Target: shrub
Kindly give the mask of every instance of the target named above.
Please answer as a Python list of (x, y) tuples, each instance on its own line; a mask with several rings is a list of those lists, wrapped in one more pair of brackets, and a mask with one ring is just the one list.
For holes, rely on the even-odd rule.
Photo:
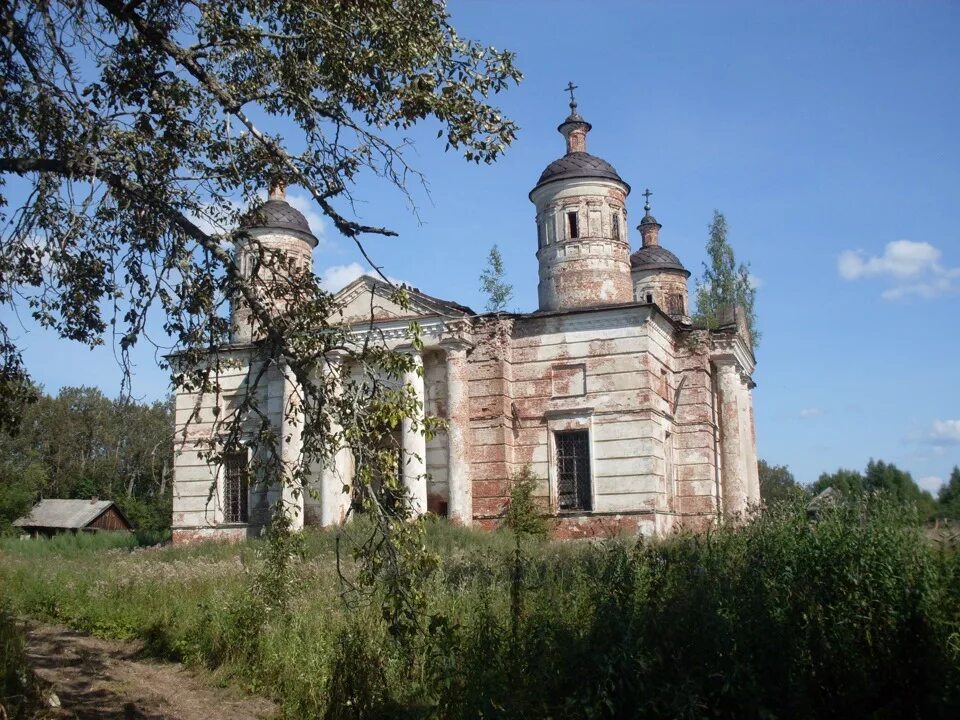
[(542, 481), (532, 470), (529, 464), (522, 467), (513, 477), (511, 483), (509, 504), (503, 520), (503, 525), (518, 534), (541, 538), (545, 538), (549, 534), (550, 526), (535, 498), (534, 493)]

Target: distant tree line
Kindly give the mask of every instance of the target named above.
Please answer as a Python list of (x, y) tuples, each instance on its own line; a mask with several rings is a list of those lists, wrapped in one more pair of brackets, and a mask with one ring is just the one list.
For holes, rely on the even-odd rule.
[(96, 497), (115, 501), (139, 531), (164, 531), (171, 522), (172, 416), (170, 402), (142, 403), (130, 400), (108, 398), (98, 389), (90, 387), (65, 387), (55, 396), (40, 392), (37, 401), (27, 407), (19, 431), (14, 435), (0, 434), (0, 531), (9, 528), (11, 522), (28, 511), (35, 502), (44, 498), (83, 498)]
[(761, 498), (767, 505), (805, 494), (812, 496), (832, 487), (843, 496), (853, 498), (869, 493), (882, 492), (896, 502), (915, 507), (921, 520), (948, 519), (960, 520), (960, 467), (954, 467), (947, 482), (942, 486), (936, 498), (929, 492), (920, 488), (909, 473), (900, 469), (895, 464), (871, 459), (863, 472), (841, 468), (832, 473), (824, 473), (813, 483), (806, 487), (797, 482), (790, 470), (785, 465), (772, 465), (760, 459), (759, 467)]

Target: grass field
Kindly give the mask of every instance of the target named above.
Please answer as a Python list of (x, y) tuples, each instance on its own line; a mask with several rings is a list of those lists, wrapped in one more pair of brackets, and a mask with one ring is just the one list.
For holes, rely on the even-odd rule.
[(304, 554), (289, 574), (289, 602), (277, 602), (262, 540), (241, 545), (210, 544), (180, 548), (136, 548), (131, 538), (105, 536), (63, 537), (47, 541), (0, 540), (0, 598), (13, 612), (107, 637), (144, 639), (151, 653), (213, 668), (224, 682), (235, 682), (276, 699), (288, 717), (518, 717), (956, 717), (960, 707), (960, 562), (955, 552), (932, 546), (898, 508), (878, 504), (838, 509), (814, 526), (806, 520), (802, 506), (782, 507), (742, 528), (638, 543), (627, 539), (571, 543), (520, 542), (509, 532), (479, 533), (429, 521), (426, 545), (443, 559), (428, 581), (425, 632), (412, 638), (393, 638), (381, 616), (381, 598), (345, 593), (336, 570), (333, 533), (306, 532)]

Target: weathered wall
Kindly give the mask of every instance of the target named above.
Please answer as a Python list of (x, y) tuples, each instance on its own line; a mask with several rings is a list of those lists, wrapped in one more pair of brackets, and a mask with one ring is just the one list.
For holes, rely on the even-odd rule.
[[(272, 231), (265, 229), (252, 229), (247, 231), (247, 236), (239, 236), (235, 252), (235, 257), (241, 273), (248, 278), (256, 277), (253, 286), (263, 304), (277, 314), (283, 314), (289, 300), (284, 289), (288, 284), (287, 278), (298, 273), (312, 272), (312, 247), (305, 234), (290, 230)], [(241, 295), (231, 299), (231, 314), (233, 329), (233, 340), (238, 343), (249, 342), (257, 335), (251, 322), (251, 311), (249, 305)]]
[[(235, 410), (241, 398), (245, 394), (262, 366), (258, 361), (249, 366), (250, 351), (223, 352), (220, 359), (221, 365), (218, 373), (221, 395), (177, 392), (175, 400), (175, 445), (172, 524), (174, 528), (200, 528), (220, 526), (223, 522), (222, 488), (217, 480), (221, 473), (219, 468), (210, 466), (199, 454), (196, 442), (209, 440), (214, 430), (215, 418), (226, 421)], [(264, 374), (257, 389), (259, 402), (273, 422), (279, 427), (281, 412), (281, 386), (279, 373), (271, 367)], [(269, 493), (251, 480), (251, 493), (249, 503), (251, 525), (262, 525), (268, 519), (269, 503), (275, 498), (276, 492)]]
[[(537, 207), (539, 278), (539, 305), (541, 310), (559, 310), (631, 302), (633, 297), (630, 279), (629, 248), (625, 206), (626, 188), (618, 182), (599, 180), (569, 180), (549, 183), (534, 190), (530, 197)], [(579, 237), (571, 237), (567, 215), (576, 212)]]
[(642, 303), (653, 302), (665, 313), (677, 319), (688, 320), (690, 315), (687, 276), (680, 271), (632, 269), (632, 275), (633, 289), (635, 300)]

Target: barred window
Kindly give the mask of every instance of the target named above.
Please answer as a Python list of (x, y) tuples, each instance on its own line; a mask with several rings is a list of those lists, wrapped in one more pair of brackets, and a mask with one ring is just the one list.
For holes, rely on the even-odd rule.
[(619, 212), (613, 212), (611, 216), (612, 228), (612, 236), (614, 240), (620, 240), (620, 229)]
[(223, 494), (224, 516), (224, 521), (228, 523), (243, 523), (248, 521), (249, 470), (246, 450), (225, 453), (224, 458), (224, 490)]
[(568, 238), (579, 238), (579, 232), (578, 215), (576, 211), (567, 212), (568, 230)]
[(579, 431), (555, 432), (557, 479), (558, 505), (561, 510), (592, 510), (589, 444), (589, 432)]

